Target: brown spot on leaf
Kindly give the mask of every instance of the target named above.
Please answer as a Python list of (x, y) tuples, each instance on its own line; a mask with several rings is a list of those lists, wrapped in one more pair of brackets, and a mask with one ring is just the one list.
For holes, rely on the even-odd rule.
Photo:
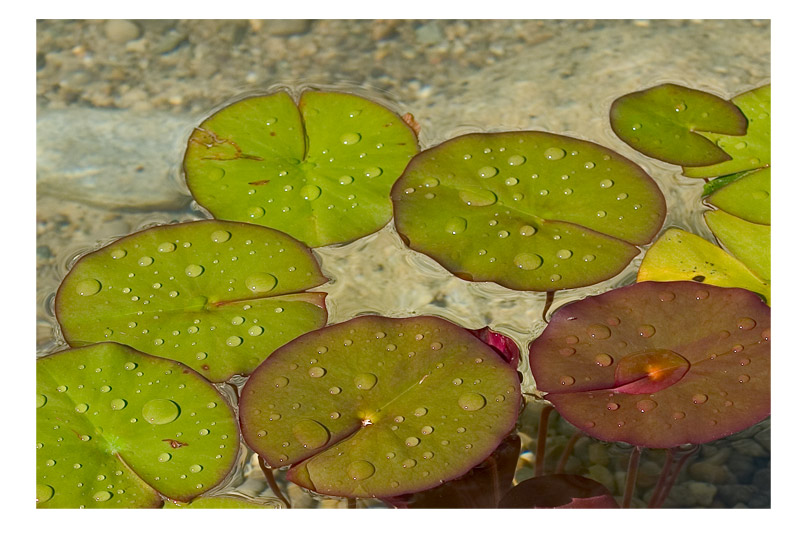
[(172, 439), (162, 439), (162, 441), (167, 442), (168, 442), (170, 446), (174, 449), (180, 448), (180, 447), (189, 445), (187, 444), (189, 443), (182, 442)]

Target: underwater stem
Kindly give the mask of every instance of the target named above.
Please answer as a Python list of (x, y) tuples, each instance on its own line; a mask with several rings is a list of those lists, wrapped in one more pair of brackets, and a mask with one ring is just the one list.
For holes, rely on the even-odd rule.
[(568, 460), (571, 455), (576, 443), (584, 434), (580, 431), (576, 431), (571, 437), (567, 443), (556, 468), (555, 473), (558, 474), (563, 474), (566, 464)]
[(552, 405), (545, 405), (540, 414), (537, 442), (537, 448), (535, 462), (535, 471), (534, 475), (537, 477), (542, 475), (544, 470), (544, 457), (547, 434), (547, 428), (549, 416), (553, 409)]
[(288, 509), (291, 509), (291, 504), (281, 491), (275, 479), (271, 468), (266, 463), (264, 459), (259, 454), (258, 459), (259, 465), (266, 478), (268, 484), (275, 495), (285, 504)]
[(638, 471), (639, 461), (641, 454), (641, 447), (637, 446), (632, 450), (628, 466), (626, 485), (622, 503), (622, 508), (629, 508), (633, 495), (634, 490), (635, 488)]

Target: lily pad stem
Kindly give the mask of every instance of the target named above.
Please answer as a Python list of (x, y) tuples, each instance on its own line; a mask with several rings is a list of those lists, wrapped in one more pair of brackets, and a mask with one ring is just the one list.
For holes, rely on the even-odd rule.
[(583, 432), (577, 430), (571, 437), (567, 443), (556, 468), (555, 474), (563, 474), (565, 469), (566, 464), (568, 460), (571, 455), (576, 443), (581, 437), (585, 436)]
[(291, 504), (281, 491), (275, 479), (271, 468), (266, 463), (264, 459), (259, 454), (258, 459), (259, 465), (266, 478), (268, 484), (275, 495), (290, 509), (292, 508)]
[[(656, 489), (648, 505), (651, 508), (661, 508), (669, 494), (676, 480), (687, 460), (695, 453), (699, 450), (699, 446), (695, 445), (687, 449), (673, 448), (668, 450), (668, 454), (664, 468), (657, 484)], [(677, 463), (671, 473), (667, 474), (673, 465), (676, 456), (680, 456)]]
[(547, 427), (549, 416), (553, 409), (552, 405), (545, 405), (540, 414), (537, 442), (537, 448), (535, 462), (535, 476), (537, 477), (542, 475), (544, 471), (544, 458), (547, 433)]
[(642, 448), (637, 446), (632, 449), (628, 467), (625, 491), (621, 507), (624, 508), (629, 508), (632, 499), (637, 477), (640, 456)]

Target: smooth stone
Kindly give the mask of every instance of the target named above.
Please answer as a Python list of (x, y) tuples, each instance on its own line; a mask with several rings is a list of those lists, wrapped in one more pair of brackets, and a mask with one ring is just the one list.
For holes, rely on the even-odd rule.
[(264, 21), (263, 27), (270, 35), (280, 36), (301, 35), (310, 31), (311, 27), (311, 20), (301, 19), (284, 19), (282, 20), (270, 20)]
[(711, 483), (716, 485), (733, 483), (737, 480), (727, 467), (723, 465), (715, 464), (709, 461), (693, 463), (688, 469), (689, 474), (694, 480), (704, 482)]
[(711, 505), (718, 490), (717, 487), (709, 483), (694, 481), (688, 481), (686, 484), (690, 492), (694, 497), (696, 504), (706, 508)]
[(75, 109), (40, 112), (37, 121), (37, 189), (39, 193), (111, 209), (118, 208), (133, 210), (181, 210), (188, 206), (192, 198), (180, 177), (180, 166), (185, 143), (195, 122), (195, 118), (160, 112), (138, 112), (123, 110)]
[(769, 457), (769, 452), (755, 440), (746, 439), (748, 440), (742, 440), (736, 441), (731, 444), (732, 448), (738, 453), (752, 457)]
[(591, 463), (597, 465), (606, 466), (609, 464), (608, 447), (606, 443), (594, 442), (588, 446), (588, 458)]
[(141, 30), (137, 24), (131, 21), (114, 19), (115, 20), (109, 20), (105, 23), (104, 30), (107, 38), (111, 41), (117, 43), (123, 43), (137, 39), (141, 34)]

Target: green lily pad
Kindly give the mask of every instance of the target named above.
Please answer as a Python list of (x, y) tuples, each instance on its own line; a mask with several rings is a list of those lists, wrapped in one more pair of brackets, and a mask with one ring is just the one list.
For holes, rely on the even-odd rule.
[(56, 295), (55, 310), (65, 338), (72, 347), (103, 341), (121, 342), (147, 353), (180, 361), (213, 381), (223, 381), (236, 374), (247, 375), (275, 349), (301, 334), (326, 324), (325, 293), (301, 292), (327, 281), (309, 249), (291, 237), (273, 229), (233, 222), (208, 220), (154, 227), (125, 237), (82, 257), (65, 277)]
[(225, 496), (212, 496), (208, 497), (200, 497), (195, 499), (189, 503), (183, 503), (167, 500), (164, 504), (163, 509), (254, 509), (279, 508), (281, 506), (264, 504), (239, 497)]
[(708, 166), (684, 164), (683, 175), (696, 178), (709, 178), (769, 166), (771, 160), (770, 137), (771, 125), (771, 85), (766, 85), (737, 96), (730, 100), (746, 115), (748, 123), (746, 135), (742, 136), (732, 136), (721, 133), (702, 132), (703, 136), (717, 145), (732, 158), (728, 161)]
[(704, 212), (704, 217), (709, 227), (722, 245), (727, 250), (749, 268), (761, 279), (767, 281), (771, 280), (770, 267), (770, 239), (771, 229), (769, 225), (755, 224), (720, 210)]
[(463, 135), (422, 152), (412, 160), (392, 190), (396, 229), (411, 248), (430, 256), (459, 277), (472, 281), (492, 281), (511, 289), (547, 291), (591, 285), (617, 275), (639, 252), (637, 246), (649, 242), (662, 225), (665, 214), (665, 201), (656, 184), (642, 169), (613, 151), (593, 143), (554, 134), (530, 131)]
[[(709, 195), (707, 202), (726, 212), (750, 222), (758, 224), (771, 224), (771, 169), (769, 167), (747, 173)], [(713, 180), (709, 185), (717, 181)]]
[(287, 479), (316, 492), (335, 496), (386, 498), (433, 488), (463, 475), (487, 458), (514, 427), (520, 405), (520, 385), (516, 371), (494, 350), (465, 330), (439, 318), (419, 317), (398, 319), (364, 316), (301, 336), (277, 351), (252, 374), (241, 392), (240, 421), (245, 441), (272, 467), (288, 466)]
[(675, 228), (670, 228), (649, 248), (643, 259), (638, 272), (637, 281), (671, 281), (692, 280), (722, 287), (740, 287), (762, 295), (769, 304), (771, 283), (756, 276), (746, 265), (717, 246), (694, 234)]
[(672, 84), (665, 84), (622, 96), (613, 102), (610, 113), (611, 127), (618, 137), (641, 153), (666, 162), (684, 166), (703, 166), (721, 163), (732, 159), (725, 150), (700, 134), (700, 132), (712, 132), (736, 136), (743, 136), (747, 129), (747, 120), (738, 107), (731, 102), (706, 92)]
[(177, 362), (144, 354), (128, 347), (114, 343), (99, 344), (60, 352), (37, 359), (37, 507), (62, 508), (92, 507), (105, 508), (161, 507), (162, 496), (187, 502), (219, 484), (231, 470), (239, 453), (239, 432), (233, 409), (215, 387), (196, 372)]
[(217, 218), (254, 223), (279, 229), (313, 247), (351, 241), (378, 230), (391, 220), (392, 208), (388, 197), (389, 189), (418, 149), (415, 133), (398, 115), (378, 104), (351, 94), (304, 91), (296, 104), (286, 92), (248, 98), (231, 104), (202, 122), (189, 139), (184, 161), (186, 181), (194, 198)]

